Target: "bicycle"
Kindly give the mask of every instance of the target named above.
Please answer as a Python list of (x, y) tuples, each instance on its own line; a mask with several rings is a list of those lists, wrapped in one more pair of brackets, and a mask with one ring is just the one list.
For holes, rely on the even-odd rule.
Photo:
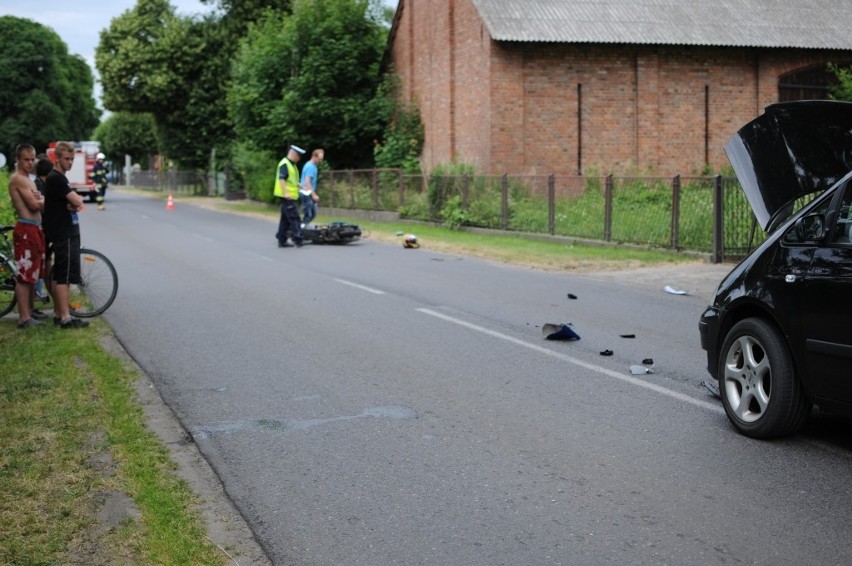
[[(110, 260), (103, 253), (87, 248), (80, 248), (80, 258), (81, 284), (69, 284), (69, 305), (71, 315), (81, 318), (90, 318), (104, 313), (112, 304), (117, 296), (118, 278), (115, 268)], [(16, 304), (15, 285), (18, 271), (11, 252), (12, 247), (7, 234), (15, 226), (0, 226), (0, 235), (2, 235), (0, 254), (0, 318), (12, 311)], [(44, 302), (48, 302), (50, 298), (46, 296), (38, 298)]]
[(4, 253), (0, 252), (0, 318), (12, 311), (16, 304), (15, 286), (16, 282), (17, 270), (14, 264)]
[(69, 305), (71, 314), (81, 318), (88, 318), (100, 315), (110, 307), (116, 298), (118, 289), (118, 278), (117, 273), (112, 263), (103, 253), (87, 248), (80, 248), (81, 281), (80, 285), (70, 284), (69, 289)]

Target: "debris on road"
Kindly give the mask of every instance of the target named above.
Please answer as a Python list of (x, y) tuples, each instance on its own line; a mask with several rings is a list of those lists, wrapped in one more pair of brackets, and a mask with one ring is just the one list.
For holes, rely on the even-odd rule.
[(702, 381), (701, 384), (713, 395), (717, 398), (721, 398), (720, 390), (716, 384), (705, 381)]
[(579, 340), (580, 336), (570, 327), (570, 324), (559, 324), (547, 323), (542, 326), (543, 337), (548, 340)]
[(567, 295), (568, 299), (575, 300), (578, 298), (577, 296), (571, 293), (568, 293)]
[(649, 367), (641, 365), (631, 365), (629, 368), (631, 375), (637, 375), (654, 374), (653, 370)]
[(613, 355), (613, 351), (609, 349), (605, 349), (600, 351), (600, 355), (603, 356), (611, 356)]
[(678, 295), (689, 295), (689, 292), (684, 290), (680, 290), (673, 287), (669, 285), (665, 285), (664, 290), (668, 293)]
[(636, 335), (634, 334), (620, 334), (622, 335), (618, 335), (622, 338), (626, 338), (631, 339), (636, 337)]
[(653, 366), (654, 364), (654, 360), (651, 358), (646, 358), (642, 360), (642, 364), (644, 365)]

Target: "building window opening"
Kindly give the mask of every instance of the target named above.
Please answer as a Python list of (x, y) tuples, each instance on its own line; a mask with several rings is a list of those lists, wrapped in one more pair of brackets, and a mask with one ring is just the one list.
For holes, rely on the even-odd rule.
[[(791, 72), (780, 77), (779, 82), (779, 101), (784, 102), (800, 100), (824, 100), (829, 99), (829, 90), (838, 84), (838, 80), (835, 74), (829, 70), (827, 65), (819, 65)], [(848, 67), (852, 62), (839, 63), (839, 67)]]

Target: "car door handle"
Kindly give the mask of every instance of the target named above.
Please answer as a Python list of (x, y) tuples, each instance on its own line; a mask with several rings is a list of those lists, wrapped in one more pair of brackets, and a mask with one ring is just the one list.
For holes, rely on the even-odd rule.
[(785, 282), (788, 283), (792, 283), (796, 282), (797, 278), (797, 274), (787, 274), (785, 277)]

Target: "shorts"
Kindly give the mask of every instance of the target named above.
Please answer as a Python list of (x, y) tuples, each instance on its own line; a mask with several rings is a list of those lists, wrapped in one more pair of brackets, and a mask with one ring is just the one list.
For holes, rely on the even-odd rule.
[(43, 275), (43, 271), (45, 251), (45, 240), (43, 231), (40, 225), (28, 222), (18, 221), (13, 230), (13, 238), (14, 254), (18, 272), (17, 280), (22, 283), (29, 284), (35, 284)]
[(78, 284), (82, 283), (81, 276), (80, 251), (80, 236), (77, 234), (53, 241), (49, 244), (48, 256), (52, 258), (51, 271), (51, 279), (53, 283), (60, 284)]

